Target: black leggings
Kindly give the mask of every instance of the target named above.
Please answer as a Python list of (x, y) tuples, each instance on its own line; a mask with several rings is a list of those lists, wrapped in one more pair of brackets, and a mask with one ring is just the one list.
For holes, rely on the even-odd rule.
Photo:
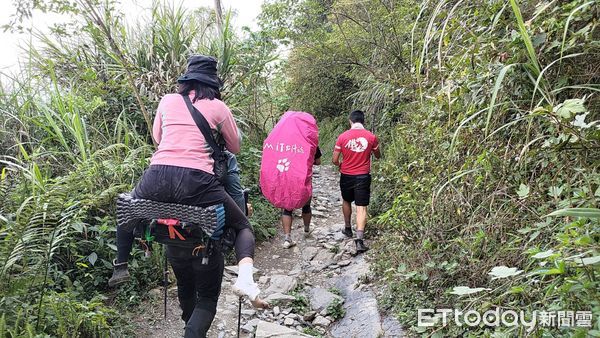
[(216, 247), (209, 259), (208, 265), (201, 265), (202, 258), (190, 256), (189, 250), (168, 246), (167, 251), (168, 258), (177, 279), (178, 297), (182, 314), (181, 318), (186, 322), (184, 338), (192, 338), (205, 337), (211, 325), (216, 313), (218, 301), (221, 289), (221, 285), (224, 267), (224, 261), (222, 251)]

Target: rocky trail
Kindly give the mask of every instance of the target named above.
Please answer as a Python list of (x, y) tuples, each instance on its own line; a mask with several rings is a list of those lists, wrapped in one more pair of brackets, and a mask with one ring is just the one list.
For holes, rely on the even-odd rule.
[[(313, 218), (310, 235), (304, 235), (301, 217), (294, 217), (292, 236), (298, 245), (289, 249), (283, 249), (281, 229), (276, 237), (257, 246), (255, 257), (255, 266), (258, 270), (255, 277), (261, 289), (261, 297), (266, 298), (272, 305), (270, 310), (255, 310), (247, 300), (242, 303), (242, 329), (239, 337), (308, 337), (312, 336), (333, 337), (402, 337), (403, 333), (399, 323), (392, 317), (381, 314), (378, 308), (368, 262), (369, 252), (356, 256), (353, 240), (345, 237), (340, 231), (343, 225), (340, 207), (341, 203), (337, 183), (337, 174), (331, 166), (316, 167), (313, 179), (314, 193), (312, 206)], [(167, 320), (163, 319), (162, 289), (155, 289), (155, 302), (147, 306), (148, 310), (137, 319), (138, 337), (182, 337), (184, 324), (181, 319), (174, 282), (168, 292)], [(235, 268), (226, 267), (217, 313), (208, 337), (237, 337), (238, 297), (230, 290), (235, 278)]]

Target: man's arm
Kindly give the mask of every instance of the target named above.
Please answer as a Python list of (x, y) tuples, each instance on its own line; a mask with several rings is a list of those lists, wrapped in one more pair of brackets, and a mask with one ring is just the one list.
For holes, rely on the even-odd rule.
[(334, 151), (333, 153), (333, 157), (332, 162), (333, 164), (339, 167), (341, 163), (340, 162), (340, 158), (341, 152), (337, 151)]
[(372, 152), (376, 159), (380, 159), (381, 157), (380, 145), (376, 136), (374, 139), (374, 145), (372, 149)]
[(378, 148), (373, 150), (373, 155), (374, 155), (376, 159), (380, 159), (381, 158), (381, 154), (379, 146)]
[(316, 165), (320, 165), (321, 163), (322, 152), (321, 152), (319, 147), (316, 148), (315, 158), (313, 164)]
[(334, 148), (332, 162), (335, 165), (339, 167), (341, 164), (340, 157), (342, 148), (342, 144), (341, 135), (337, 138)]

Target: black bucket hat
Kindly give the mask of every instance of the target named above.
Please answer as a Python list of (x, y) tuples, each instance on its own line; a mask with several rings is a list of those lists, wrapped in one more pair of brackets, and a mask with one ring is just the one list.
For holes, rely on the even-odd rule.
[(222, 85), (222, 81), (217, 75), (217, 61), (214, 57), (201, 55), (193, 55), (188, 60), (187, 70), (185, 74), (181, 76), (177, 79), (178, 83), (181, 83), (192, 80), (196, 80), (204, 84), (219, 90)]

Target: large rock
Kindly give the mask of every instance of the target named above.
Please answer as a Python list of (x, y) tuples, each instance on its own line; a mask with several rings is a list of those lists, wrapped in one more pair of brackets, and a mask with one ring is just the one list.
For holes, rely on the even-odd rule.
[(241, 311), (242, 315), (249, 316), (254, 316), (256, 314), (256, 310), (250, 309), (246, 309)]
[(347, 266), (351, 264), (351, 260), (342, 260), (337, 263), (337, 264), (342, 267), (343, 267)]
[(353, 256), (354, 256), (357, 254), (356, 249), (356, 244), (353, 242), (355, 241), (347, 241), (344, 246), (344, 251), (348, 253)]
[(347, 236), (341, 232), (341, 228), (339, 229), (333, 233), (333, 239), (336, 241), (343, 241), (348, 238), (347, 237)]
[(336, 300), (343, 302), (343, 298), (323, 288), (317, 288), (312, 288), (309, 292), (309, 298), (312, 310), (319, 312), (325, 309)]
[(315, 256), (319, 250), (319, 248), (315, 247), (307, 247), (302, 250), (302, 256), (303, 260), (308, 261), (312, 260)]
[(344, 269), (341, 275), (335, 279), (335, 285), (343, 292), (345, 299), (344, 309), (346, 310), (345, 316), (331, 326), (330, 334), (334, 337), (362, 337), (366, 338), (387, 337), (396, 337), (398, 334), (398, 327), (394, 327), (388, 323), (384, 322), (382, 326), (382, 319), (379, 313), (374, 293), (370, 291), (360, 291), (365, 286), (362, 284), (357, 287), (359, 279), (363, 276), (370, 274), (368, 262), (365, 259), (363, 255), (352, 259), (352, 263)]
[(275, 293), (285, 294), (289, 292), (294, 289), (297, 285), (297, 280), (295, 277), (284, 275), (272, 275), (270, 281), (270, 286), (266, 289), (264, 293), (268, 295)]
[(323, 212), (316, 210), (312, 210), (312, 215), (316, 217), (325, 217), (327, 216)]
[(335, 253), (330, 251), (326, 249), (321, 249), (312, 260), (321, 263), (329, 263), (333, 262), (335, 254)]
[(330, 325), (331, 323), (332, 322), (328, 319), (322, 316), (318, 316), (313, 320), (312, 324), (316, 326), (326, 327)]
[(345, 296), (347, 302), (349, 299), (349, 295), (357, 286), (359, 279), (366, 275), (368, 276), (370, 274), (369, 265), (365, 260), (364, 255), (351, 259), (352, 263), (344, 269), (342, 275), (335, 279), (335, 286), (340, 289)]
[(371, 292), (365, 292), (355, 291), (352, 300), (347, 299), (345, 306), (346, 314), (342, 319), (333, 324), (330, 332), (333, 337), (338, 337), (342, 338), (350, 337), (375, 338), (384, 336), (384, 332), (381, 323), (381, 318), (378, 309), (376, 300)]
[(256, 327), (260, 321), (259, 319), (253, 319), (249, 321), (246, 324), (241, 327), (241, 330), (244, 332), (250, 333), (254, 332), (254, 331)]
[(302, 273), (302, 264), (297, 264), (287, 273), (289, 277), (290, 276), (299, 278), (299, 277)]
[(304, 334), (290, 328), (280, 325), (263, 321), (260, 321), (256, 328), (255, 338), (266, 338), (283, 337), (294, 338), (311, 337), (311, 336)]
[(279, 293), (273, 293), (266, 297), (264, 300), (269, 303), (273, 303), (278, 302), (276, 303), (284, 304), (292, 301), (296, 299), (294, 296), (287, 295)]
[(310, 311), (303, 315), (303, 320), (307, 322), (310, 322), (316, 318), (317, 312), (315, 311)]
[(384, 335), (386, 337), (404, 337), (404, 333), (402, 328), (399, 322), (394, 318), (389, 316), (385, 316), (387, 317), (384, 317), (382, 325), (383, 325)]
[(335, 258), (334, 260), (335, 253), (331, 252), (326, 249), (320, 249), (320, 250), (310, 263), (311, 269), (310, 271), (317, 272), (322, 270), (335, 263)]

